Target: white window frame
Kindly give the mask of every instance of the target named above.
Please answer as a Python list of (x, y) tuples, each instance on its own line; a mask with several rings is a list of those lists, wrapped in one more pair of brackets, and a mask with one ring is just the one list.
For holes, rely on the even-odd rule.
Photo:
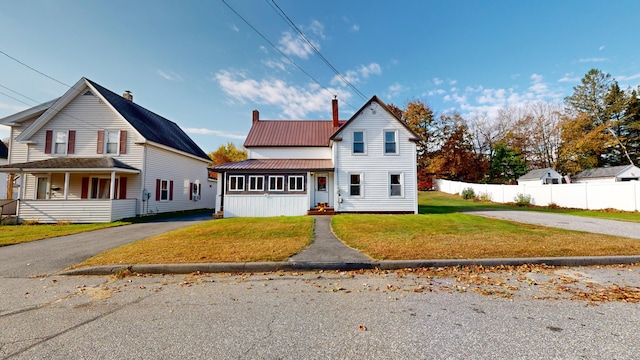
[[(171, 192), (170, 185), (170, 180), (162, 179), (160, 181), (160, 196), (159, 201), (161, 202), (165, 202), (170, 201), (170, 190)], [(165, 195), (163, 198), (163, 194)]]
[[(288, 179), (288, 190), (293, 192), (295, 191), (297, 192), (304, 191), (305, 185), (305, 176), (297, 175), (293, 175), (295, 176), (289, 176)], [(298, 180), (301, 182), (301, 188), (297, 188)], [(294, 182), (293, 181), (294, 186), (292, 188), (292, 179)]]
[[(351, 151), (353, 155), (359, 155), (359, 156), (368, 154), (367, 153), (367, 145), (366, 132), (365, 130), (361, 130), (355, 129), (352, 133), (352, 142)], [(356, 152), (355, 149), (355, 145), (356, 143), (355, 138), (355, 134), (358, 133), (362, 133), (362, 145), (363, 151), (361, 152)]]
[[(393, 198), (404, 197), (404, 177), (402, 172), (396, 172), (392, 173), (389, 173), (388, 178), (389, 190), (389, 192), (388, 196)], [(400, 188), (400, 194), (398, 195), (393, 195), (393, 185), (401, 187)], [(392, 177), (394, 176), (398, 176), (398, 178), (399, 184), (393, 184)]]
[[(348, 193), (350, 197), (363, 197), (364, 195), (364, 189), (363, 184), (364, 186), (363, 177), (363, 173), (349, 173), (349, 188)], [(357, 195), (353, 195), (352, 192), (352, 187), (355, 186), (359, 186), (359, 194)], [(356, 174), (359, 178), (359, 184), (353, 184), (352, 181), (352, 176), (355, 176)]]
[[(269, 185), (269, 191), (284, 191), (285, 185), (285, 177), (282, 175), (271, 175), (273, 176), (269, 176), (269, 181), (268, 179)], [(276, 185), (277, 187), (278, 181), (279, 178), (281, 181), (281, 186), (280, 188), (271, 186)], [(272, 181), (272, 179), (274, 180), (276, 181)]]
[[(394, 129), (386, 129), (384, 130), (383, 131), (383, 149), (384, 155), (399, 155), (398, 131)], [(394, 135), (394, 142), (395, 151), (393, 152), (388, 152), (387, 149), (387, 138), (386, 140), (387, 133), (393, 133)]]
[[(229, 180), (228, 191), (244, 191), (245, 187), (245, 176), (243, 175), (229, 175), (228, 178)], [(236, 187), (232, 187), (233, 181), (234, 178)], [(238, 186), (239, 182), (238, 179), (241, 179), (240, 184), (241, 182), (242, 187)]]
[[(103, 153), (106, 155), (119, 155), (120, 145), (120, 130), (111, 130), (105, 129), (104, 132), (104, 149)], [(109, 152), (109, 144), (113, 144), (113, 142), (109, 143), (109, 134), (113, 134), (111, 133), (116, 133), (115, 152)]]
[[(252, 176), (249, 176), (248, 186), (248, 190), (251, 191), (264, 191), (264, 176), (250, 175)], [(253, 180), (257, 180), (255, 181), (261, 180), (260, 183), (261, 186), (259, 188), (254, 186)]]
[[(69, 138), (69, 131), (67, 130), (53, 130), (52, 137), (52, 149), (51, 153), (55, 155), (67, 155)], [(59, 143), (57, 140), (59, 132), (60, 133), (64, 133), (65, 138), (65, 142), (63, 143)], [(64, 149), (62, 152), (58, 152), (58, 144), (59, 144), (64, 144)]]

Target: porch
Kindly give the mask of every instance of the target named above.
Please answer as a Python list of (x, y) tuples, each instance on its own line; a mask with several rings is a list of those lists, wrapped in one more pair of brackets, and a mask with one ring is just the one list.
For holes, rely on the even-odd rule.
[(126, 218), (136, 217), (136, 210), (138, 206), (137, 199), (94, 199), (86, 200), (82, 200), (19, 200), (18, 204), (17, 216), (19, 221), (29, 220), (41, 223), (56, 223), (60, 222), (81, 223), (88, 223), (111, 222)]

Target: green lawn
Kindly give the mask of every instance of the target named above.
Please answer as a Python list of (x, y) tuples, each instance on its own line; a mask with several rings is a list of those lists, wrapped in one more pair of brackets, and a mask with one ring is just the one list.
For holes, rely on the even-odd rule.
[(89, 231), (128, 224), (128, 222), (113, 222), (111, 223), (87, 224), (46, 224), (24, 225), (4, 225), (0, 226), (0, 246), (4, 246), (54, 237), (74, 234)]

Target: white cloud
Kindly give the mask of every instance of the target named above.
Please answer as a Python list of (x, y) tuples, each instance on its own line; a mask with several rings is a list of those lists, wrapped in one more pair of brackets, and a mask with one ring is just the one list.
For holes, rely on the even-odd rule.
[(457, 84), (457, 80), (450, 80), (449, 83), (449, 85), (455, 85)]
[(259, 50), (266, 54), (270, 52), (268, 50), (265, 46), (261, 45), (259, 46)]
[(209, 129), (203, 128), (185, 128), (185, 132), (192, 134), (214, 135), (216, 136), (233, 139), (237, 139), (244, 140), (246, 137), (246, 135), (239, 135), (230, 133), (223, 131)]
[(285, 64), (282, 62), (280, 62), (272, 60), (263, 60), (262, 63), (270, 68), (279, 69), (283, 71), (285, 70)]
[(173, 72), (169, 71), (157, 70), (158, 75), (167, 80), (174, 81), (183, 81), (183, 78), (179, 75)]
[(235, 24), (231, 23), (233, 24), (229, 24), (229, 28), (233, 31), (235, 32), (239, 32), (240, 31), (238, 27)]
[[(309, 26), (303, 27), (303, 32), (309, 32), (305, 30), (309, 30), (314, 34), (318, 36), (322, 39), (325, 39), (326, 37), (324, 33), (324, 25), (318, 21), (317, 20), (313, 20)], [(304, 34), (308, 37), (310, 36), (306, 34)]]
[(360, 30), (360, 26), (358, 24), (354, 24), (351, 26), (351, 30), (355, 32), (358, 32)]
[(427, 93), (428, 96), (443, 95), (447, 92), (446, 91), (442, 89), (434, 89), (436, 90), (431, 90), (428, 92)]
[(401, 84), (397, 82), (389, 86), (387, 94), (386, 94), (389, 98), (398, 96), (399, 95), (403, 92), (407, 90), (407, 88)]
[[(300, 57), (306, 60), (313, 51), (312, 47), (307, 42), (303, 40), (299, 37), (290, 32), (284, 32), (279, 42), (281, 46), (278, 46), (280, 50), (287, 55)], [(318, 50), (320, 46), (314, 43), (314, 45)]]
[(581, 58), (577, 61), (581, 63), (598, 62), (604, 62), (610, 60), (607, 58), (600, 58), (595, 57), (591, 58)]
[[(368, 65), (362, 65), (354, 70), (349, 70), (343, 75), (346, 80), (352, 84), (356, 84), (360, 82), (364, 79), (368, 79), (372, 75), (382, 75), (382, 69), (378, 63), (372, 63)], [(331, 81), (331, 85), (340, 85), (344, 86), (346, 85), (342, 79), (336, 75)]]
[(435, 85), (439, 85), (443, 83), (443, 80), (440, 79), (436, 77), (437, 78), (433, 78), (433, 81)]
[(617, 75), (616, 80), (623, 81), (628, 81), (638, 79), (640, 78), (640, 73), (639, 73), (637, 74), (636, 74), (628, 76), (618, 76)]
[(600, 51), (604, 50), (606, 48), (604, 47), (606, 46), (602, 45), (597, 49)]
[(565, 75), (561, 78), (556, 81), (560, 82), (577, 82), (581, 79), (577, 76), (575, 76), (573, 72), (569, 72), (571, 73), (565, 73)]
[(528, 88), (531, 91), (536, 94), (544, 94), (548, 93), (548, 88), (547, 84), (543, 82), (543, 76), (534, 73), (530, 77), (532, 81), (532, 85)]
[(221, 88), (231, 99), (244, 103), (248, 101), (260, 104), (275, 106), (281, 110), (284, 118), (293, 119), (302, 119), (308, 114), (314, 112), (326, 112), (330, 110), (329, 100), (330, 94), (337, 95), (340, 100), (347, 101), (352, 95), (344, 89), (338, 88), (328, 88), (329, 92), (315, 84), (309, 84), (305, 86), (299, 86), (290, 84), (283, 80), (272, 78), (258, 80), (249, 78), (246, 73), (237, 71), (233, 73), (227, 70), (222, 70), (213, 75), (213, 80), (217, 82)]

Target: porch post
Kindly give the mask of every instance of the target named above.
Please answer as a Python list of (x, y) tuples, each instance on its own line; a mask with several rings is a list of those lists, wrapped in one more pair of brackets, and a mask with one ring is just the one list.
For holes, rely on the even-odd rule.
[(69, 172), (65, 172), (64, 189), (64, 200), (66, 200), (68, 199), (68, 195), (69, 179), (70, 175)]
[(115, 187), (115, 171), (112, 171), (111, 173), (110, 188), (110, 192), (109, 199), (112, 200), (114, 199)]

